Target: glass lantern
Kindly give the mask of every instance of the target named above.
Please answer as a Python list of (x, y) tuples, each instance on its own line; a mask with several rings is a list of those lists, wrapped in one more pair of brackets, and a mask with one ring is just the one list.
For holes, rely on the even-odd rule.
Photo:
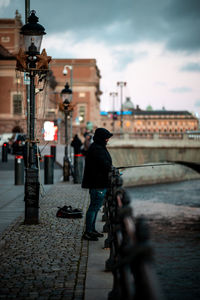
[(22, 34), (24, 38), (24, 42), (25, 52), (29, 55), (36, 55), (40, 53), (40, 51), (43, 35), (47, 33), (45, 33), (45, 28), (41, 25), (38, 22), (38, 17), (34, 14), (36, 13), (33, 9), (28, 19), (28, 23), (23, 26), (20, 33)]
[(72, 99), (72, 91), (69, 87), (69, 86), (68, 82), (67, 82), (64, 89), (61, 91), (61, 96), (64, 104), (65, 103), (67, 102), (70, 103)]

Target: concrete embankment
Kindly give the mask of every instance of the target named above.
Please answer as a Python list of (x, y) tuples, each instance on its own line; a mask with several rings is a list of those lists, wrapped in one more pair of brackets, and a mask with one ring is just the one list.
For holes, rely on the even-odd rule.
[(178, 164), (166, 165), (163, 163), (163, 165), (159, 165), (152, 167), (151, 166), (147, 167), (131, 168), (122, 170), (123, 185), (126, 187), (137, 186), (141, 185), (154, 184), (172, 182), (183, 181), (187, 180), (200, 179), (200, 174), (188, 167), (181, 165)]
[[(136, 140), (132, 139), (123, 140), (111, 139), (108, 146), (108, 149), (112, 157), (114, 167), (129, 166), (134, 166), (144, 164), (160, 164), (154, 167), (126, 168), (122, 169), (124, 186), (133, 186), (151, 184), (163, 183), (181, 181), (187, 180), (200, 179), (200, 174), (192, 169), (183, 165), (179, 164), (166, 165), (165, 162), (170, 161), (192, 162), (198, 164), (200, 163), (200, 141), (180, 140)], [(163, 165), (159, 165), (163, 163)]]

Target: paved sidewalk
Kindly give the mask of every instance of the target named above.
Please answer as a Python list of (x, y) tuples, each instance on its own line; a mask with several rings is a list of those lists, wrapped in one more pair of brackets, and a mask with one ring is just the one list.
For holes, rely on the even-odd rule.
[[(24, 185), (18, 186), (14, 185), (14, 156), (9, 155), (7, 163), (0, 163), (0, 256), (1, 260), (0, 271), (0, 299), (83, 299), (85, 294), (85, 300), (95, 299), (98, 300), (107, 300), (108, 293), (112, 288), (112, 274), (104, 272), (105, 262), (109, 255), (109, 251), (103, 251), (104, 237), (97, 242), (88, 242), (81, 239), (85, 221), (85, 215), (89, 199), (88, 191), (81, 189), (80, 185), (69, 182), (62, 182), (62, 169), (54, 169), (54, 185), (43, 185), (44, 170), (41, 170), (41, 181), (44, 191), (44, 197), (40, 197), (40, 225), (25, 226), (22, 224), (24, 219)], [(78, 220), (60, 219), (56, 218), (57, 206), (66, 205), (64, 204), (82, 208), (84, 212), (84, 218)], [(57, 148), (56, 161), (61, 167), (64, 155), (64, 145), (59, 145)], [(41, 146), (43, 156), (50, 153), (50, 145), (45, 146)], [(104, 224), (101, 220), (102, 216), (99, 212), (99, 219), (97, 223), (97, 229), (101, 231)]]
[[(8, 164), (6, 162), (5, 169), (1, 172), (1, 178), (5, 180), (1, 185), (1, 208), (2, 216), (6, 214), (6, 222), (2, 219), (2, 229), (0, 235), (0, 299), (65, 299), (106, 300), (108, 293), (111, 289), (112, 285), (112, 274), (104, 272), (105, 262), (109, 255), (109, 251), (103, 250), (104, 237), (97, 242), (88, 242), (82, 239), (85, 223), (85, 215), (89, 200), (88, 190), (82, 189), (80, 185), (56, 180), (56, 184), (44, 186), (45, 190), (45, 195), (40, 198), (40, 220), (39, 225), (23, 225), (24, 217), (23, 186), (15, 186), (13, 183), (13, 171), (7, 169)], [(83, 209), (84, 217), (80, 219), (61, 219), (56, 217), (57, 206), (69, 205)], [(101, 214), (100, 212), (97, 226), (100, 231), (102, 230)], [(12, 213), (8, 215), (8, 207)], [(3, 206), (5, 202), (6, 212)], [(7, 200), (11, 203), (9, 207)]]
[(23, 218), (19, 218), (15, 224), (7, 229), (2, 238), (0, 251), (1, 259), (0, 273), (1, 278), (0, 283), (0, 299), (7, 299), (81, 299), (84, 292), (84, 285), (86, 270), (88, 243), (81, 240), (84, 224), (84, 218), (80, 219), (60, 219), (56, 218), (57, 206), (61, 206), (66, 204), (81, 208), (85, 211), (87, 206), (88, 198), (87, 192), (83, 192), (78, 186), (74, 190), (74, 185), (59, 183), (52, 187), (44, 198), (40, 200), (40, 225), (22, 225)]
[[(24, 185), (14, 185), (15, 180), (14, 163), (15, 163), (13, 155), (8, 155), (8, 162), (0, 162), (0, 233), (4, 231), (15, 219), (24, 213)], [(42, 194), (46, 193), (53, 185), (44, 185), (44, 170), (42, 167), (40, 171), (41, 186), (41, 190)], [(60, 182), (62, 177), (62, 169), (55, 164), (54, 173), (54, 182)]]

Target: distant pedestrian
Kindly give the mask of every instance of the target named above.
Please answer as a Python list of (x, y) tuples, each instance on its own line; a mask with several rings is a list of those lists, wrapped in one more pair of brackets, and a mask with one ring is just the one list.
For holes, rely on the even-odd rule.
[(87, 153), (89, 148), (93, 141), (92, 136), (91, 134), (87, 133), (85, 136), (85, 140), (82, 147), (82, 153), (85, 157)]
[(84, 158), (82, 154), (82, 145), (83, 145), (80, 139), (77, 134), (74, 137), (74, 138), (71, 143), (71, 145), (74, 149), (74, 169), (73, 175), (74, 183), (80, 183), (82, 182), (83, 168)]
[(108, 175), (112, 165), (112, 160), (110, 155), (106, 147), (106, 145), (109, 139), (113, 134), (104, 128), (97, 128), (93, 138), (94, 142), (90, 146), (87, 153), (85, 161), (85, 166), (83, 178), (82, 183), (82, 188), (88, 188), (90, 195), (90, 204), (86, 214), (86, 229), (83, 238), (87, 240), (97, 241), (99, 237), (103, 237), (103, 234), (96, 231), (95, 225), (98, 212), (102, 205), (109, 183)]
[(83, 144), (82, 143), (80, 139), (77, 134), (76, 134), (73, 139), (71, 143), (71, 145), (74, 149), (74, 154), (80, 154), (81, 152), (81, 148)]

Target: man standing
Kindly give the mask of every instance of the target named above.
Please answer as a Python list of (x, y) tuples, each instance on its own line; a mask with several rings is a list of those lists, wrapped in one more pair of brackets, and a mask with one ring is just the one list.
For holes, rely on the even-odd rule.
[(76, 134), (73, 139), (71, 143), (71, 145), (74, 149), (74, 154), (79, 154), (81, 153), (81, 149), (82, 143), (80, 139), (77, 134)]
[(107, 189), (109, 185), (108, 175), (112, 165), (112, 160), (110, 155), (107, 150), (106, 145), (109, 139), (113, 135), (109, 131), (104, 128), (97, 128), (94, 135), (93, 140), (94, 141), (89, 148), (86, 157), (85, 162), (85, 166), (82, 184), (82, 188), (89, 188), (90, 198), (90, 204), (86, 214), (86, 228), (83, 238), (88, 240), (97, 241), (99, 237), (103, 237), (103, 234), (99, 233), (95, 228), (95, 224), (98, 212), (102, 205)]

